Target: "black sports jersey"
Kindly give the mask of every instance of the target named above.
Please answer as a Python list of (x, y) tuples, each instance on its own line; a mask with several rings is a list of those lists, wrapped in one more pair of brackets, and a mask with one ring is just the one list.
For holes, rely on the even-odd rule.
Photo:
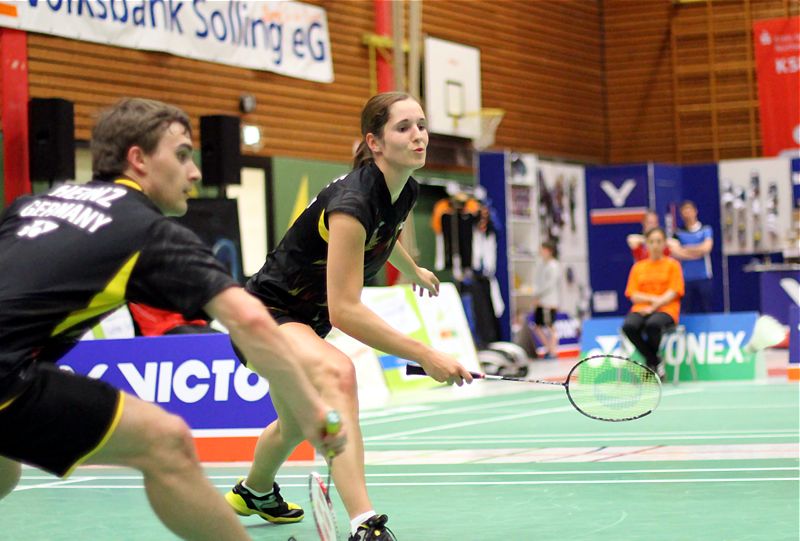
[(415, 204), (419, 191), (419, 184), (410, 177), (393, 205), (382, 171), (371, 162), (335, 180), (323, 189), (291, 226), (275, 250), (269, 253), (264, 266), (248, 282), (246, 287), (272, 309), (273, 315), (284, 312), (297, 315), (323, 337), (330, 329), (327, 302), (328, 217), (334, 212), (342, 212), (356, 218), (366, 230), (364, 261), (364, 281), (372, 279), (387, 261), (402, 229), (404, 221)]
[(189, 320), (201, 314), (203, 306), (224, 289), (236, 285), (223, 266), (194, 233), (165, 216), (141, 191), (121, 184), (94, 181), (84, 185), (64, 184), (41, 196), (20, 197), (7, 209), (0, 222), (0, 374), (0, 400), (21, 385), (18, 375), (33, 359), (55, 361), (73, 345), (77, 339), (103, 315), (129, 300), (183, 313)]

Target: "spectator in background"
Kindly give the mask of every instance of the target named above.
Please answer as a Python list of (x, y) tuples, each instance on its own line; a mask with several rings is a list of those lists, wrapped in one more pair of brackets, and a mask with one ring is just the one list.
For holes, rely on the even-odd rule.
[[(648, 258), (648, 252), (645, 241), (645, 234), (652, 229), (660, 226), (658, 214), (652, 210), (647, 210), (644, 215), (642, 221), (642, 230), (641, 234), (631, 234), (626, 237), (626, 241), (631, 251), (634, 262), (640, 261)], [(665, 257), (670, 255), (670, 248), (666, 246), (664, 252)]]
[(666, 235), (663, 229), (656, 227), (646, 233), (646, 241), (649, 257), (634, 264), (629, 274), (625, 295), (632, 301), (633, 305), (623, 324), (623, 332), (640, 353), (645, 357), (646, 364), (663, 378), (664, 372), (658, 353), (660, 342), (664, 331), (678, 322), (680, 310), (680, 299), (684, 292), (684, 282), (680, 264), (672, 258), (664, 255)]
[(560, 301), (561, 267), (558, 261), (555, 246), (551, 241), (543, 242), (540, 249), (541, 262), (537, 266), (533, 284), (534, 290), (533, 296), (534, 320), (533, 332), (537, 339), (547, 350), (546, 359), (556, 359), (558, 350), (558, 337), (555, 327), (555, 321)]
[(711, 300), (713, 292), (712, 280), (713, 276), (710, 257), (710, 253), (713, 247), (713, 232), (711, 226), (702, 224), (697, 218), (697, 207), (690, 199), (681, 203), (679, 210), (683, 223), (683, 228), (676, 231), (674, 238), (670, 242), (671, 256), (681, 261), (686, 292), (682, 303), (685, 313), (706, 313), (712, 310)]

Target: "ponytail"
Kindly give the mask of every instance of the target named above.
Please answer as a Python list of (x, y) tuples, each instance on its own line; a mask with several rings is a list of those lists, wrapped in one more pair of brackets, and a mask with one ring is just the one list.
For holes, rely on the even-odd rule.
[(362, 139), (357, 148), (354, 156), (353, 165), (353, 169), (357, 169), (361, 167), (374, 160), (372, 153), (364, 139)]

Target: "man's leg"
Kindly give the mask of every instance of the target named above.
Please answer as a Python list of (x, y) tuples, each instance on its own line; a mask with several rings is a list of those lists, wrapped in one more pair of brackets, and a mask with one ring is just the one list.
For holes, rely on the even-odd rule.
[(87, 463), (125, 465), (142, 471), (147, 496), (156, 514), (168, 528), (181, 538), (202, 541), (225, 540), (236, 541), (250, 539), (244, 528), (222, 497), (206, 478), (195, 455), (194, 446), (189, 429), (183, 420), (150, 403), (125, 394), (125, 402), (122, 415), (118, 425), (108, 441)]
[(7, 495), (16, 487), (21, 475), (21, 467), (20, 463), (4, 457), (0, 456), (0, 500)]

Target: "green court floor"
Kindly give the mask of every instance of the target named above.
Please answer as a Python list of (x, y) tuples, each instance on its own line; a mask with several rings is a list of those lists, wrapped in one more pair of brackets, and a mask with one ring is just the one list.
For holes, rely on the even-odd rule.
[[(390, 514), (390, 525), (401, 541), (490, 541), (494, 540), (655, 541), (697, 540), (712, 541), (797, 541), (800, 537), (800, 398), (800, 388), (794, 383), (696, 383), (666, 388), (660, 408), (649, 417), (629, 423), (604, 423), (584, 418), (570, 407), (562, 390), (538, 389), (522, 393), (511, 383), (506, 393), (452, 400), (408, 403), (364, 414), (368, 483), (377, 510)], [(61, 540), (175, 540), (150, 512), (139, 475), (130, 469), (85, 467), (64, 481), (27, 468), (17, 490), (0, 503), (0, 540), (52, 541)], [(317, 540), (313, 521), (275, 527), (255, 518), (242, 519), (255, 540)], [(302, 504), (307, 503), (305, 475), (321, 465), (286, 466), (278, 480), (285, 496)], [(212, 466), (206, 471), (222, 493), (246, 472), (246, 465)], [(348, 523), (342, 505), (336, 500), (341, 525)], [(441, 390), (457, 396), (458, 390)]]

